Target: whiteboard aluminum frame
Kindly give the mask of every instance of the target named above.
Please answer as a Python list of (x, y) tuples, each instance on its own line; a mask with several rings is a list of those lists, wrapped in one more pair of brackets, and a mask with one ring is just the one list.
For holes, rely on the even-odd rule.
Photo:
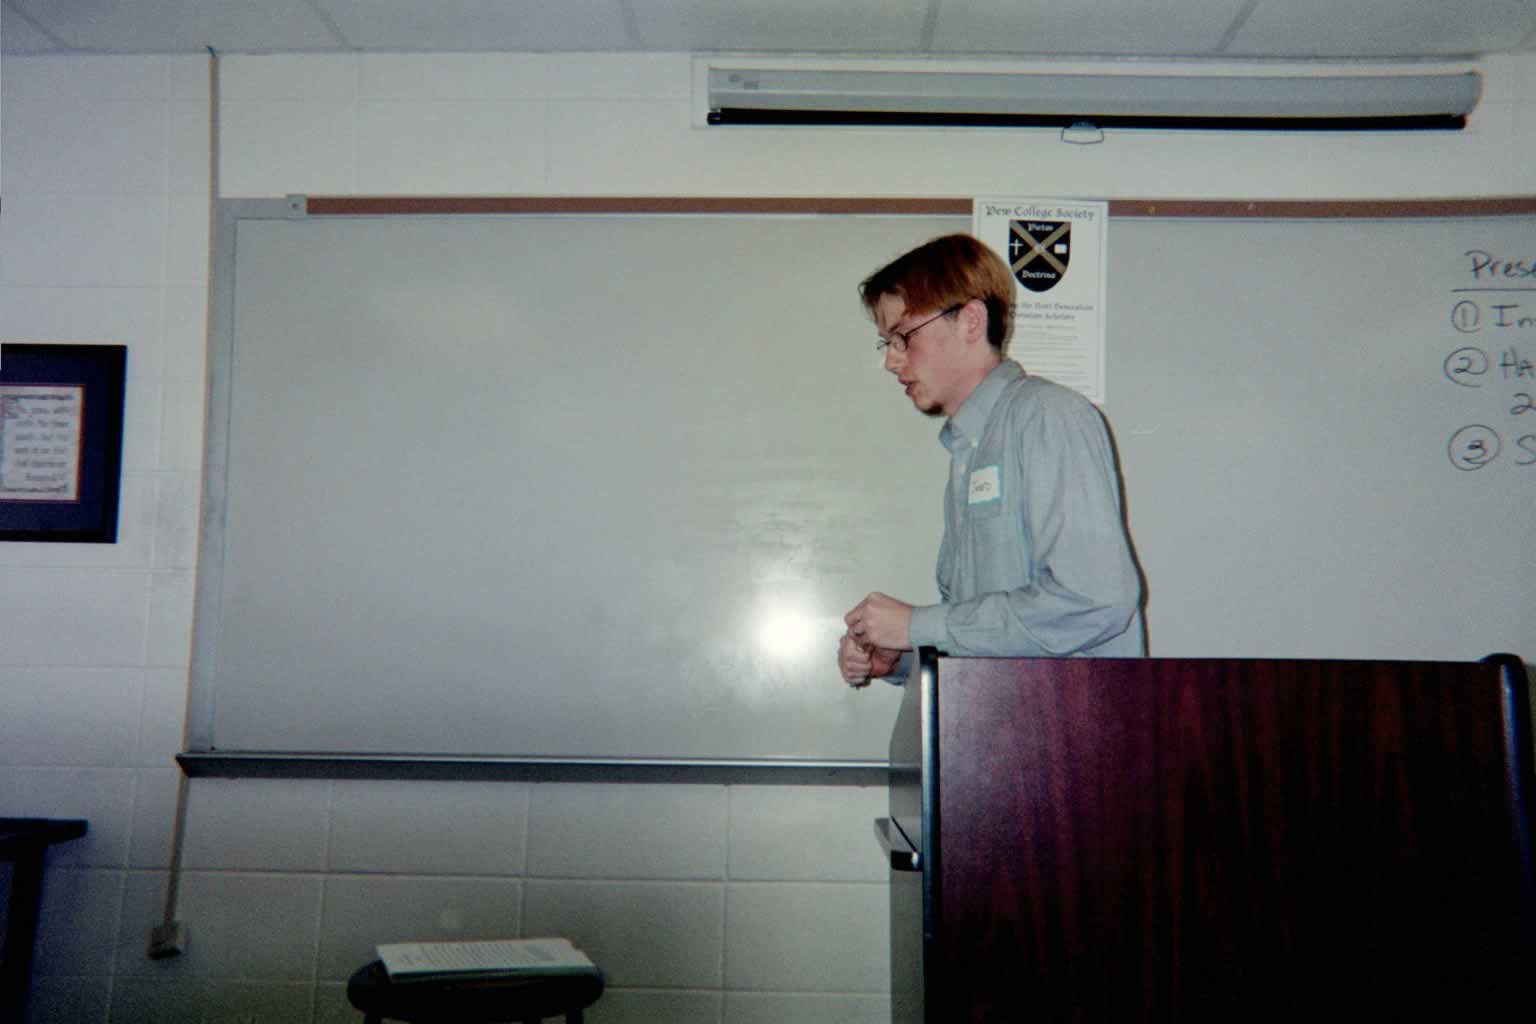
[(175, 760), (187, 777), (395, 779), (505, 781), (597, 781), (784, 784), (884, 785), (888, 766), (884, 760), (828, 760), (511, 757), (422, 753), (374, 754), (217, 750), (213, 742), (218, 696), (215, 672), (221, 623), (236, 304), (236, 252), (241, 222), (328, 217), (441, 214), (582, 216), (762, 214), (800, 216), (833, 215), (969, 215), (970, 199), (883, 199), (539, 197), (290, 197), (219, 200), (213, 224), (203, 493), (185, 748)]

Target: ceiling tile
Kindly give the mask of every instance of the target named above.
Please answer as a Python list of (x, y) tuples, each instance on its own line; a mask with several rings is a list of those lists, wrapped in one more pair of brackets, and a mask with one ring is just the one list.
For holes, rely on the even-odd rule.
[(1245, 6), (1247, 0), (1178, 0), (1177, 4), (1144, 0), (1098, 0), (1092, 3), (1072, 3), (1061, 0), (943, 0), (936, 22), (932, 49), (940, 53), (1013, 53), (1054, 55), (1193, 56), (1213, 53)]
[(338, 48), (339, 42), (324, 21), (305, 0), (59, 0), (14, 0), (16, 5), (70, 48), (123, 53), (180, 52), (202, 51), (211, 46), (221, 52), (301, 51)]
[(56, 52), (58, 48), (56, 43), (38, 30), (28, 21), (19, 16), (8, 6), (0, 6), (0, 52), (9, 55), (42, 54)]
[(1536, 27), (1536, 11), (1527, 0), (1398, 0), (1387, 3), (1343, 3), (1338, 0), (1261, 0), (1227, 50), (1233, 56), (1374, 57), (1448, 55), (1506, 51), (1516, 48)]
[(920, 51), (929, 0), (775, 0), (629, 0), (638, 24), (641, 45), (646, 49), (677, 51), (717, 51), (891, 53), (913, 54)]
[(1512, 51), (1536, 45), (1536, 0), (1013, 0), (430, 0), (4, 0), (0, 52), (15, 54), (77, 50), (117, 53), (203, 52), (208, 45), (223, 53), (296, 53), (360, 49), (368, 51), (622, 52), (629, 51), (783, 53), (914, 56), (1002, 55), (1168, 57), (1230, 56), (1292, 58), (1423, 57)]
[(533, 0), (316, 0), (352, 45), (368, 50), (423, 51), (612, 51), (634, 49), (618, 0), (560, 0), (556, 3)]

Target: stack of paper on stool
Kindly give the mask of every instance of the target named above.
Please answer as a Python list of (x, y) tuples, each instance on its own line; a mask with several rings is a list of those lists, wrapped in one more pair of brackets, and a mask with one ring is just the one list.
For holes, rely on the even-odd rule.
[(391, 981), (475, 976), (570, 974), (597, 973), (596, 964), (564, 938), (538, 938), (534, 939), (388, 944), (376, 946), (378, 955)]

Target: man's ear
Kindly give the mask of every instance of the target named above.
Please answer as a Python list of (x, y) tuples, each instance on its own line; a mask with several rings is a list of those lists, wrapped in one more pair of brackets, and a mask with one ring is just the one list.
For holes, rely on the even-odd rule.
[(985, 303), (981, 299), (971, 298), (962, 308), (959, 315), (965, 328), (965, 337), (969, 341), (978, 339), (987, 343), (988, 309)]

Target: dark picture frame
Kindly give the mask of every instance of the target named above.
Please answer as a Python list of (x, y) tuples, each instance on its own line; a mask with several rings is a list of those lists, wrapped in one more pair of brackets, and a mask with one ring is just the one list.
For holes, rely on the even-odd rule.
[(83, 543), (115, 543), (117, 539), (127, 347), (120, 345), (0, 343), (0, 541)]

